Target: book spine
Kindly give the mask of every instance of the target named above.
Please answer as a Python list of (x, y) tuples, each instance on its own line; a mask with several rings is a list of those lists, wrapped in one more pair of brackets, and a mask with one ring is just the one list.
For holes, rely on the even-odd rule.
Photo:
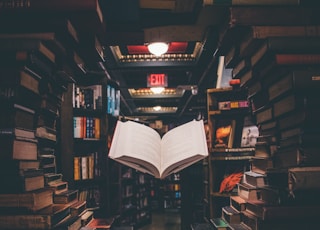
[(74, 180), (80, 180), (80, 157), (74, 157)]
[(264, 39), (270, 37), (289, 37), (287, 36), (300, 37), (319, 36), (320, 34), (320, 27), (318, 26), (253, 26), (252, 29), (252, 36), (257, 39)]
[(286, 65), (303, 64), (301, 65), (308, 64), (319, 64), (320, 62), (320, 54), (276, 54), (275, 56), (275, 60), (277, 64), (282, 65)]
[(234, 0), (204, 0), (203, 3), (205, 5), (228, 5), (226, 6), (235, 5), (300, 5), (300, 1), (298, 0), (280, 0), (282, 1), (276, 0)]

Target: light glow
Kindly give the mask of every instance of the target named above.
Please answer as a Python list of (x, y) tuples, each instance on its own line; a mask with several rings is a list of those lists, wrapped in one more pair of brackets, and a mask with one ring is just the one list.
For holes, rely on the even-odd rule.
[(151, 43), (148, 45), (148, 49), (150, 53), (155, 55), (156, 56), (160, 56), (164, 54), (168, 51), (169, 45), (167, 43), (161, 42), (153, 42), (155, 43)]
[(160, 94), (166, 89), (163, 87), (151, 87), (150, 90), (155, 94)]

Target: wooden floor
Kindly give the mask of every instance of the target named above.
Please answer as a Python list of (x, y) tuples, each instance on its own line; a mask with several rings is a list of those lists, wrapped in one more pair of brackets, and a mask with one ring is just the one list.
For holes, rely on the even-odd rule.
[(152, 214), (152, 223), (143, 227), (139, 228), (139, 230), (181, 230), (180, 222), (181, 224), (180, 218), (180, 214), (178, 211), (172, 210), (174, 211), (154, 212)]

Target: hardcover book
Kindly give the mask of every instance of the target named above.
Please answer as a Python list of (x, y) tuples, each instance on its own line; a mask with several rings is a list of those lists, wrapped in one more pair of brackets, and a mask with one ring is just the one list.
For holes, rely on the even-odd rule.
[(203, 121), (199, 121), (193, 120), (170, 130), (161, 137), (155, 130), (142, 124), (136, 122), (128, 121), (126, 122), (118, 121), (117, 124), (112, 141), (109, 157), (121, 163), (138, 170), (153, 175), (157, 178), (164, 178), (170, 174), (180, 171), (183, 169), (208, 156), (208, 150)]
[(222, 208), (222, 219), (226, 221), (229, 224), (239, 224), (241, 221), (241, 212), (240, 212), (236, 210), (230, 206), (225, 206), (223, 207)]
[(66, 191), (58, 194), (54, 194), (53, 196), (53, 200), (55, 204), (66, 204), (77, 200), (78, 198), (78, 190), (70, 190), (70, 189)]
[(240, 212), (245, 210), (246, 206), (246, 200), (245, 200), (239, 196), (237, 195), (235, 196), (230, 196), (230, 206), (234, 208), (236, 210)]
[(210, 223), (212, 223), (214, 227), (214, 229), (221, 230), (227, 230), (229, 226), (229, 225), (224, 219), (220, 218), (211, 218), (210, 221)]
[(0, 206), (3, 207), (21, 208), (25, 208), (35, 212), (36, 211), (37, 211), (53, 204), (53, 194), (51, 190), (44, 189), (40, 189), (35, 191), (22, 193), (12, 194), (0, 194)]
[(248, 200), (258, 200), (260, 195), (260, 191), (261, 189), (254, 186), (248, 185), (250, 184), (242, 183), (238, 183), (238, 187), (237, 185), (238, 191), (238, 195), (243, 199), (247, 201)]
[(0, 226), (4, 229), (37, 229), (39, 230), (52, 229), (56, 226), (70, 217), (70, 205), (53, 204), (49, 206), (34, 213), (18, 212), (15, 211), (14, 213), (8, 212), (4, 214), (0, 215)]
[(244, 182), (253, 186), (259, 187), (263, 187), (268, 185), (267, 178), (267, 176), (266, 175), (257, 173), (252, 171), (247, 171), (243, 173), (245, 174), (244, 175), (243, 180)]

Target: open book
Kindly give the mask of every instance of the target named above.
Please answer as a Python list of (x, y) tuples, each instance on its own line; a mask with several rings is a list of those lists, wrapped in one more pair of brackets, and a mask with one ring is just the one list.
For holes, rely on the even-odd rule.
[(175, 173), (208, 156), (208, 151), (203, 120), (198, 121), (194, 120), (169, 130), (161, 139), (161, 135), (151, 127), (132, 121), (125, 121), (127, 122), (118, 121), (116, 127), (112, 141), (109, 154), (109, 158), (113, 159), (123, 164), (136, 169), (141, 172), (148, 173), (158, 178), (164, 178), (170, 174)]

